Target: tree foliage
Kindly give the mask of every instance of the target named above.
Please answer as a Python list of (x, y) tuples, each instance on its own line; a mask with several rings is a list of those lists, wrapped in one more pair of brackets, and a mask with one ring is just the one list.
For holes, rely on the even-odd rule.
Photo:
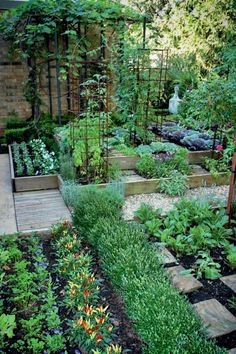
[(136, 5), (139, 9), (152, 15), (153, 21), (153, 29), (156, 34), (154, 41), (158, 43), (160, 47), (170, 48), (171, 54), (176, 54), (184, 56), (191, 54), (195, 54), (198, 63), (203, 73), (219, 63), (219, 53), (224, 46), (234, 42), (235, 38), (235, 19), (236, 5), (235, 0), (224, 0), (220, 1), (216, 0), (157, 0), (130, 0), (130, 3)]

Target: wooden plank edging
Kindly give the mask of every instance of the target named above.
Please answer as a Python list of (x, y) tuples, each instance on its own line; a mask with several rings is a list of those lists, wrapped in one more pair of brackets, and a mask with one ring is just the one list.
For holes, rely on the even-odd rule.
[[(136, 165), (136, 164), (140, 159), (140, 157), (136, 155), (134, 156), (126, 156), (121, 154), (119, 155), (113, 156), (109, 156), (108, 159), (110, 164), (115, 163), (117, 163), (122, 170), (131, 170), (135, 169)], [(204, 158), (212, 158), (217, 159), (220, 153), (210, 150), (206, 150), (202, 151), (192, 151), (188, 153), (188, 160), (190, 164), (200, 164), (202, 163)]]
[(53, 175), (28, 176), (22, 177), (17, 177), (15, 176), (13, 160), (12, 152), (12, 148), (11, 145), (8, 145), (9, 153), (10, 166), (13, 191), (18, 192), (33, 191), (37, 190), (56, 189), (58, 188), (58, 179), (57, 174)]
[[(202, 174), (192, 175), (188, 176), (188, 184), (190, 189), (200, 187), (216, 185), (220, 186), (221, 185), (225, 185), (229, 184), (229, 175), (226, 173), (219, 173), (219, 177), (214, 177), (209, 173)], [(135, 195), (140, 194), (146, 194), (158, 192), (158, 184), (160, 183), (160, 179), (144, 179), (146, 180), (134, 181), (130, 181), (124, 182), (125, 186), (125, 196)], [(58, 178), (59, 182), (59, 188), (62, 188), (64, 182), (61, 176), (59, 174)], [(104, 183), (102, 184), (96, 184), (97, 188), (106, 188), (110, 184)], [(163, 178), (167, 181), (171, 181), (171, 178)], [(86, 186), (81, 186), (81, 188), (86, 188)]]

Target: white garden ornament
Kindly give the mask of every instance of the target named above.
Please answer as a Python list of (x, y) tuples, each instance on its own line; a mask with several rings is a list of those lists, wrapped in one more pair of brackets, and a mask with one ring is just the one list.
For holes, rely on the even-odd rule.
[(169, 101), (169, 112), (173, 114), (177, 114), (178, 112), (178, 107), (180, 103), (182, 100), (180, 99), (178, 94), (179, 90), (179, 86), (177, 85), (175, 85), (174, 89), (175, 93), (174, 91), (174, 95)]

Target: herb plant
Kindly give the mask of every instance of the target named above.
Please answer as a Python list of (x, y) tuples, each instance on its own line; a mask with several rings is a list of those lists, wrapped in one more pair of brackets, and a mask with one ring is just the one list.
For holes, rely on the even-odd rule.
[(171, 178), (167, 180), (163, 178), (161, 178), (159, 183), (158, 184), (158, 190), (161, 192), (166, 194), (170, 196), (182, 196), (187, 192), (188, 188), (188, 183), (187, 176), (182, 174), (181, 173), (177, 171), (173, 171), (171, 175)]

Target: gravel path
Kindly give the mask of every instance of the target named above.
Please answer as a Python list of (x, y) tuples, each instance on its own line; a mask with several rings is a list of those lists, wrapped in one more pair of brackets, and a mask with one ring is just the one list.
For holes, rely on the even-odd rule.
[[(182, 199), (179, 197), (169, 197), (163, 194), (157, 193), (153, 193), (149, 194), (144, 194), (131, 196), (126, 198), (125, 205), (123, 209), (124, 218), (127, 220), (131, 220), (134, 216), (134, 212), (140, 207), (141, 203), (145, 203), (151, 205), (156, 209), (158, 208), (162, 208), (164, 212), (168, 212), (179, 199)], [(203, 187), (191, 189), (186, 193), (185, 197), (190, 199), (196, 197), (202, 200), (218, 200), (222, 201), (226, 203), (228, 195), (229, 186), (216, 186), (214, 187)]]

